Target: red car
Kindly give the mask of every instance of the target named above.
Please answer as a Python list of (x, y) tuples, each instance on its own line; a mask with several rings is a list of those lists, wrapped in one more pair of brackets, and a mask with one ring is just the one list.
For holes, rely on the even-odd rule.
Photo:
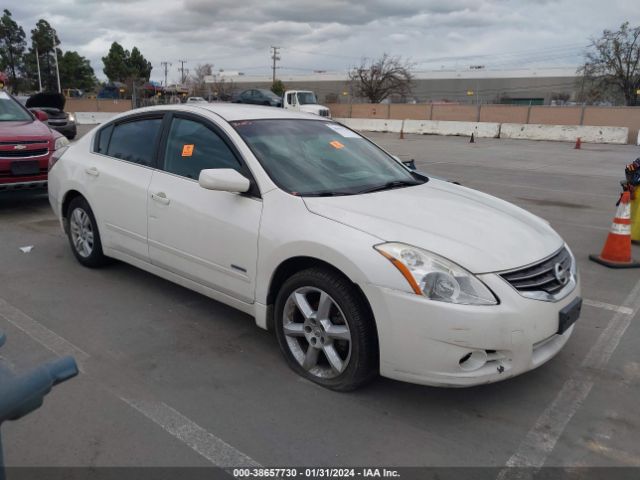
[(43, 121), (47, 121), (47, 115), (41, 111), (30, 112), (15, 99), (6, 92), (0, 90), (0, 191), (10, 189), (18, 189), (41, 188), (46, 187), (49, 161), (54, 152), (66, 146), (69, 142), (64, 136), (50, 129)]

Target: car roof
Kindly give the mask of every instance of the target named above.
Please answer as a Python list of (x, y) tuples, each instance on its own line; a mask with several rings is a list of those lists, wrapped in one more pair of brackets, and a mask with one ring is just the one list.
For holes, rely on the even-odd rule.
[[(187, 104), (156, 106), (130, 110), (127, 114), (151, 112), (158, 110), (167, 110), (190, 111), (194, 113), (203, 113), (203, 110), (207, 110), (219, 116), (227, 121), (270, 119), (295, 119), (318, 120), (328, 121), (329, 119), (312, 114), (286, 110), (282, 108), (244, 104), (227, 103), (219, 102), (220, 103), (198, 104)], [(118, 117), (123, 118), (126, 114)]]

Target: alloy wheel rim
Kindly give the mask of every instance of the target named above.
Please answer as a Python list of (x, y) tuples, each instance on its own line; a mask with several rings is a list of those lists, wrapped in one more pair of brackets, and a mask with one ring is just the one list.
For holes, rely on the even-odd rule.
[(292, 292), (285, 303), (282, 320), (284, 334), (288, 348), (299, 365), (313, 376), (321, 378), (334, 378), (340, 375), (347, 367), (350, 360), (352, 348), (351, 334), (343, 312), (333, 298), (322, 290), (314, 287), (301, 287)]
[(94, 234), (92, 224), (87, 212), (80, 208), (75, 208), (71, 214), (70, 223), (70, 228), (73, 245), (76, 251), (81, 257), (86, 258), (90, 256), (94, 247)]

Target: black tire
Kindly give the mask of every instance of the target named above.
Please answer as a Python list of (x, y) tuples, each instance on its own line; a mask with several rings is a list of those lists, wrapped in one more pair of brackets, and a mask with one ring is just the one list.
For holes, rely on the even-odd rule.
[[(90, 268), (97, 268), (105, 265), (111, 261), (103, 253), (101, 241), (95, 217), (88, 203), (84, 197), (78, 196), (71, 201), (67, 210), (67, 217), (68, 227), (67, 232), (70, 245), (73, 253), (77, 260), (83, 265)], [(86, 215), (87, 221), (93, 235), (93, 241), (90, 253), (84, 251), (74, 243), (74, 220), (71, 216), (75, 215), (76, 209)]]
[[(281, 350), (288, 364), (295, 372), (313, 382), (335, 391), (351, 391), (372, 380), (378, 374), (378, 346), (375, 322), (368, 306), (355, 286), (343, 276), (329, 268), (311, 268), (299, 272), (290, 277), (281, 287), (276, 299), (274, 314), (275, 333)], [(301, 346), (298, 355), (306, 355), (307, 350), (312, 348), (310, 341), (304, 337), (295, 338), (285, 335), (284, 330), (285, 317), (284, 311), (290, 296), (294, 293), (308, 288), (313, 296), (315, 288), (328, 294), (333, 303), (332, 308), (337, 320), (344, 319), (350, 335), (350, 351), (346, 365), (340, 374), (334, 369), (335, 377), (329, 378), (312, 373), (304, 368), (291, 349), (289, 341), (295, 340)], [(324, 349), (325, 338), (322, 338), (318, 363), (317, 368), (321, 368), (322, 361), (326, 364), (323, 368), (332, 370)], [(345, 341), (340, 345), (336, 344), (336, 348), (344, 347)], [(289, 303), (288, 310), (294, 308)]]

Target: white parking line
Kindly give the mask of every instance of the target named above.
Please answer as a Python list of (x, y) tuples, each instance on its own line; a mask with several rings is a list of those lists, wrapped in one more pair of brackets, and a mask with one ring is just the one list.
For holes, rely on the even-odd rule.
[[(213, 464), (220, 467), (259, 467), (260, 464), (214, 435), (209, 432), (173, 408), (162, 402), (143, 400), (133, 400), (117, 391), (113, 387), (111, 383), (103, 386), (118, 398), (156, 424), (177, 439), (188, 446)], [(81, 371), (87, 376), (100, 383), (99, 379), (86, 373), (90, 355), (68, 341), (4, 300), (0, 297), (0, 316), (50, 351), (59, 356), (71, 355), (75, 357)]]
[(123, 401), (187, 445), (215, 465), (221, 467), (260, 467), (261, 465), (246, 455), (210, 433), (171, 407), (161, 402), (150, 402), (142, 400), (134, 400), (121, 397)]
[(90, 355), (58, 335), (18, 309), (14, 307), (4, 300), (0, 298), (0, 316), (53, 353), (59, 356), (64, 356), (69, 355), (74, 356), (81, 371), (84, 371), (84, 364)]
[[(506, 467), (529, 467), (540, 468), (544, 465), (548, 456), (553, 450), (558, 440), (568, 424), (590, 392), (594, 384), (594, 377), (593, 372), (604, 368), (616, 349), (625, 332), (640, 309), (640, 282), (639, 280), (624, 301), (622, 308), (631, 309), (629, 314), (618, 309), (587, 354), (576, 373), (568, 380), (553, 401), (540, 416), (522, 441), (518, 449), (506, 463)], [(516, 469), (504, 468), (498, 475), (498, 479), (521, 478), (523, 471)]]
[(631, 315), (634, 313), (632, 308), (616, 305), (611, 304), (595, 300), (583, 299), (583, 304), (591, 307), (603, 309), (621, 313), (627, 315)]

